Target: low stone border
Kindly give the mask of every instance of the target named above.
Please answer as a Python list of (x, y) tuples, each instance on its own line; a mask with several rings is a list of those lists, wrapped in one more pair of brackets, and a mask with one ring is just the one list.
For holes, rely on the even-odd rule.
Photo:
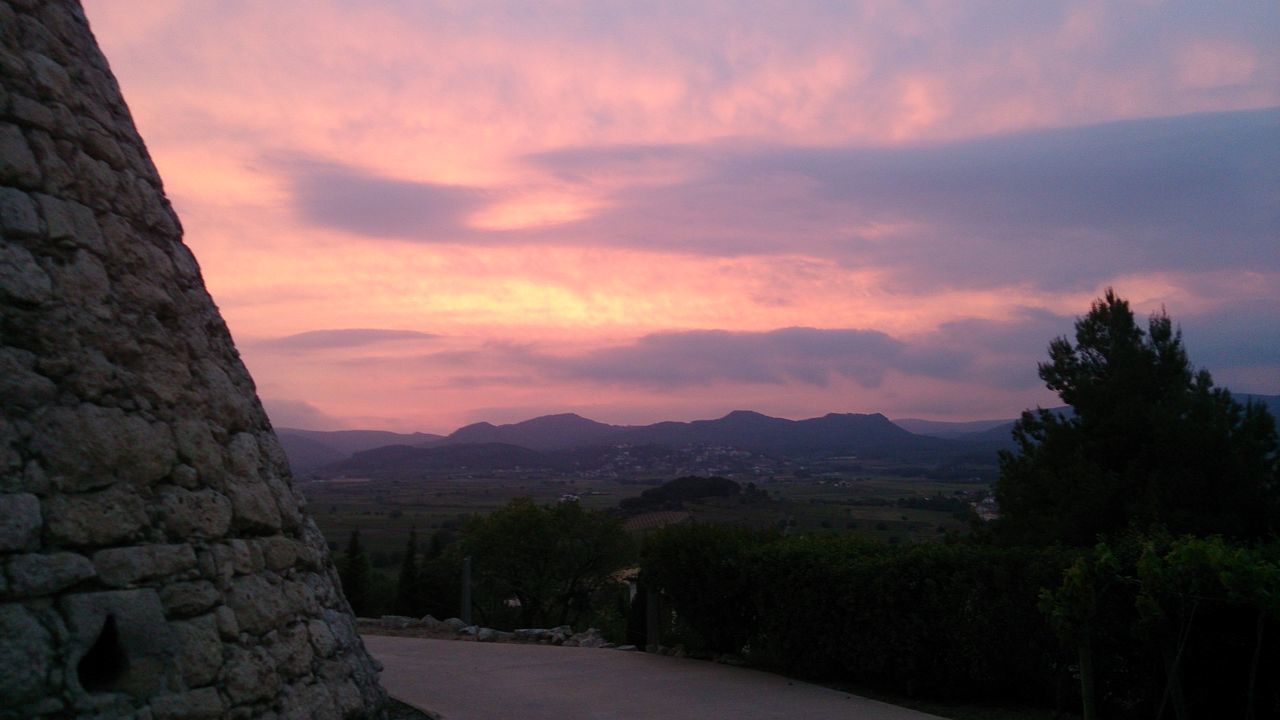
[(511, 632), (467, 624), (459, 618), (439, 620), (430, 615), (421, 618), (393, 615), (385, 615), (380, 618), (358, 618), (357, 625), (360, 633), (432, 638), (437, 639), (473, 640), (479, 642), (507, 642), (634, 651), (640, 650), (636, 645), (620, 645), (607, 641), (598, 629), (592, 628), (576, 633), (568, 625), (551, 628), (523, 628)]

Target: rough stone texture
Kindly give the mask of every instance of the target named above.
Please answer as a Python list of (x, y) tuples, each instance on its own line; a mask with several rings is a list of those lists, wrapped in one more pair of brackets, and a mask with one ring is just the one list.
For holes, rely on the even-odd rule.
[(71, 0), (0, 0), (0, 718), (383, 718), (385, 698), (341, 591), (323, 537), (303, 512), (278, 444), (224, 324), (209, 296), (149, 157), (79, 5)]
[(22, 550), (34, 545), (37, 540), (42, 523), (38, 498), (34, 495), (25, 493), (6, 495), (0, 495), (0, 551), (15, 550)]

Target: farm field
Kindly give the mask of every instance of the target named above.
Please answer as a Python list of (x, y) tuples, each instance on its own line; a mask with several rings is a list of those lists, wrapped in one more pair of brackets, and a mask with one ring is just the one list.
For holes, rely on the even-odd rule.
[[(529, 496), (539, 503), (553, 503), (568, 495), (576, 496), (583, 507), (593, 510), (617, 509), (619, 502), (661, 482), (655, 479), (632, 483), (585, 479), (518, 479), (506, 478), (424, 479), (417, 481), (368, 481), (353, 479), (304, 482), (300, 486), (318, 525), (333, 548), (342, 548), (353, 529), (358, 531), (376, 566), (395, 565), (413, 528), (424, 542), (437, 530), (457, 531), (471, 515), (489, 513), (517, 497)], [(864, 473), (858, 475), (737, 479), (743, 486), (752, 481), (769, 495), (767, 500), (747, 501), (744, 497), (714, 498), (683, 504), (693, 521), (746, 525), (759, 528), (776, 528), (789, 533), (834, 533), (857, 532), (885, 542), (925, 542), (939, 538), (947, 531), (966, 532), (968, 525), (955, 511), (988, 492), (987, 484), (939, 481), (920, 477)], [(942, 509), (922, 502), (927, 498), (945, 498)], [(905, 498), (917, 501), (907, 508), (897, 504)]]

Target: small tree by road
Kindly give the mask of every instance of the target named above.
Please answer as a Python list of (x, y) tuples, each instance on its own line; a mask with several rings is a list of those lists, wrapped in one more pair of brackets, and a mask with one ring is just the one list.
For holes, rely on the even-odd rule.
[(634, 553), (631, 541), (615, 517), (583, 509), (576, 501), (541, 507), (528, 498), (518, 498), (488, 516), (474, 518), (464, 527), (459, 544), (460, 554), (471, 556), (478, 609), (487, 622), (500, 623), (498, 616), (512, 609), (519, 627), (547, 627), (566, 624), (575, 625), (593, 615), (600, 593), (616, 583), (611, 576), (633, 559)]

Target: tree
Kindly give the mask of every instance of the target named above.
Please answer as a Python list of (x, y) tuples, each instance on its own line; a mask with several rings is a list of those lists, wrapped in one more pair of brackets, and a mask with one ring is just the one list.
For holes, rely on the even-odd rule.
[(1163, 311), (1151, 316), (1146, 332), (1139, 328), (1127, 302), (1108, 290), (1075, 325), (1075, 343), (1062, 336), (1049, 345), (1049, 362), (1038, 365), (1040, 376), (1074, 411), (1066, 416), (1042, 409), (1024, 413), (1013, 429), (1017, 452), (1002, 452), (996, 494), (1002, 517), (996, 528), (1007, 541), (1091, 545), (1099, 536), (1125, 530), (1161, 527), (1175, 533), (1220, 534), (1248, 539), (1260, 538), (1277, 529), (1277, 487), (1280, 476), (1275, 421), (1261, 405), (1237, 403), (1225, 389), (1215, 388), (1207, 370), (1194, 371), (1183, 348), (1181, 334)]
[(354, 614), (360, 616), (368, 611), (370, 603), (370, 587), (371, 565), (360, 541), (359, 529), (352, 531), (343, 556), (339, 564), (339, 574), (343, 590)]
[(396, 585), (395, 612), (403, 615), (416, 616), (420, 610), (420, 570), (418, 562), (416, 529), (411, 529)]
[(422, 612), (441, 619), (461, 615), (460, 607), (462, 561), (456, 547), (450, 547), (456, 540), (450, 531), (438, 530), (432, 534), (419, 567), (419, 586), (418, 595)]
[(591, 615), (597, 595), (612, 582), (611, 576), (631, 559), (633, 553), (630, 540), (616, 517), (584, 510), (576, 501), (541, 507), (528, 498), (518, 498), (488, 516), (474, 518), (465, 526), (460, 543), (462, 553), (473, 557), (473, 574), (477, 595), (487, 597), (490, 611), (508, 604), (518, 604), (518, 623), (525, 628), (572, 624)]

